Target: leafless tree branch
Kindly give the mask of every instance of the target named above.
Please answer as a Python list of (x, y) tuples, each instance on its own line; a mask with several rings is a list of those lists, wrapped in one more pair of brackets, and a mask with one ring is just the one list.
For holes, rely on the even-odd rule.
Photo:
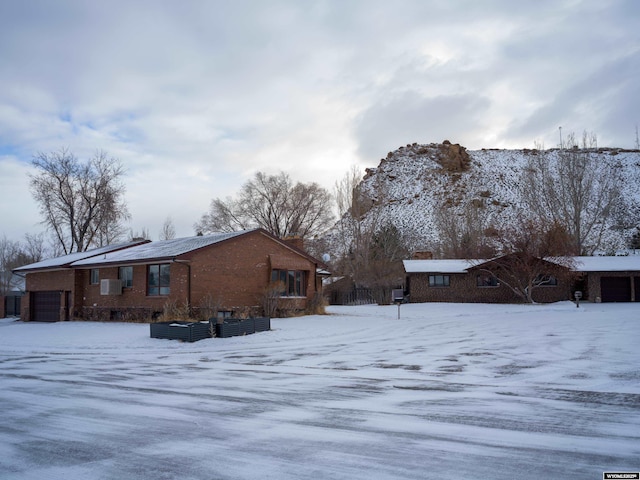
[(88, 162), (82, 163), (66, 148), (57, 152), (47, 153), (39, 153), (33, 160), (33, 164), (39, 172), (31, 176), (30, 184), (33, 197), (39, 205), (44, 224), (53, 234), (64, 253), (84, 251), (93, 246), (101, 246), (114, 241), (121, 237), (124, 232), (122, 222), (130, 218), (124, 199), (125, 187), (121, 180), (124, 170), (119, 161), (109, 157), (105, 152), (99, 151)]

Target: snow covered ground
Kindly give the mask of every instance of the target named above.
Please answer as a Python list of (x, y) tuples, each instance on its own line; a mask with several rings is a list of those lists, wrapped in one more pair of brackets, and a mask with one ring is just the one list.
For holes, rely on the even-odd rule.
[(272, 331), (241, 337), (205, 340), (191, 344), (149, 338), (149, 325), (106, 323), (25, 324), (8, 319), (0, 320), (0, 479), (405, 479), (452, 478), (487, 479), (602, 478), (602, 471), (640, 471), (640, 304), (583, 304), (579, 309), (569, 302), (551, 305), (403, 304), (399, 321), (396, 306), (330, 307), (330, 315), (272, 320)]

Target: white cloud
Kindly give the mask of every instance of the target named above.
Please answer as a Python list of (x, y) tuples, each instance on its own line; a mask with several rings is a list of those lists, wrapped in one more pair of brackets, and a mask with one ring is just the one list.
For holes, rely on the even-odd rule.
[[(225, 1), (55, 2), (32, 0), (28, 2), (2, 2), (0, 12), (0, 154), (8, 153), (13, 162), (27, 164), (35, 153), (68, 147), (83, 159), (99, 148), (122, 160), (128, 170), (127, 195), (134, 224), (147, 227), (154, 236), (168, 214), (173, 217), (180, 234), (191, 234), (190, 227), (207, 208), (212, 197), (232, 195), (253, 172), (283, 170), (299, 181), (319, 181), (328, 188), (353, 164), (373, 166), (389, 151), (407, 143), (449, 140), (471, 147), (530, 147), (538, 138), (553, 146), (558, 125), (595, 131), (610, 144), (631, 148), (637, 115), (640, 40), (636, 24), (640, 4), (634, 1), (592, 2), (574, 0), (530, 2), (462, 2), (409, 0), (393, 3), (373, 0), (302, 2), (289, 0), (229, 2)], [(20, 236), (28, 226), (16, 217), (4, 227), (11, 236)], [(1, 165), (6, 175), (24, 175), (19, 169), (5, 167), (4, 158)], [(14, 178), (12, 184), (24, 183), (24, 179)]]
[(1, 194), (0, 209), (0, 223), (3, 227), (0, 236), (5, 233), (11, 240), (18, 240), (26, 233), (36, 233), (41, 231), (39, 212), (37, 206), (32, 202), (29, 187), (29, 174), (34, 172), (31, 165), (23, 162), (12, 156), (0, 155), (0, 190)]

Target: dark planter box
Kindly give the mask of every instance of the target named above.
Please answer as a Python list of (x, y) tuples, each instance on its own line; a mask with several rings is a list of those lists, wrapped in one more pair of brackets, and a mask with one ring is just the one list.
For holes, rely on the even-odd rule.
[(150, 334), (151, 338), (168, 339), (175, 339), (189, 342), (193, 342), (211, 337), (211, 326), (210, 322), (163, 322), (150, 324)]
[(251, 334), (258, 332), (270, 330), (270, 317), (256, 317), (258, 318), (239, 319), (229, 318), (225, 319), (223, 323), (217, 323), (217, 319), (213, 318), (206, 322), (162, 322), (150, 324), (150, 334), (151, 338), (167, 339), (175, 339), (188, 342), (193, 342), (207, 338), (211, 338), (212, 331), (215, 326), (216, 337), (226, 338), (234, 336), (239, 336)]
[(260, 318), (238, 319), (225, 319), (224, 322), (216, 325), (216, 333), (218, 337), (225, 338), (251, 334), (256, 332), (270, 330), (270, 317), (258, 317)]
[(162, 323), (154, 323), (150, 324), (150, 334), (151, 338), (169, 339), (169, 324), (173, 322), (166, 322)]
[(255, 331), (257, 332), (266, 331), (270, 330), (270, 317), (256, 317), (255, 319), (254, 317), (255, 327)]
[(225, 321), (224, 323), (220, 323), (216, 324), (216, 336), (221, 338), (225, 338), (240, 335), (240, 331), (239, 322), (234, 321), (234, 322)]

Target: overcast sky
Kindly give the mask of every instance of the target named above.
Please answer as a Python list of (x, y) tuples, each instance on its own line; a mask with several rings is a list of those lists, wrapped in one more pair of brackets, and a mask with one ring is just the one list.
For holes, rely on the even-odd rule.
[(179, 236), (194, 235), (193, 225), (207, 209), (212, 198), (233, 195), (256, 171), (289, 173), (296, 181), (316, 181), (330, 190), (352, 165), (374, 168), (389, 151), (409, 143), (454, 142), (469, 148), (532, 148), (537, 141), (551, 148), (559, 143), (559, 132), (596, 132), (600, 146), (636, 147), (636, 127), (640, 122), (640, 1), (387, 0), (137, 1), (0, 0), (0, 234), (17, 241), (26, 233), (43, 231), (36, 205), (31, 198), (28, 176), (34, 154), (68, 148), (83, 160), (100, 149), (121, 160), (126, 169), (126, 197), (134, 230), (146, 228), (155, 240), (166, 217), (171, 217)]

